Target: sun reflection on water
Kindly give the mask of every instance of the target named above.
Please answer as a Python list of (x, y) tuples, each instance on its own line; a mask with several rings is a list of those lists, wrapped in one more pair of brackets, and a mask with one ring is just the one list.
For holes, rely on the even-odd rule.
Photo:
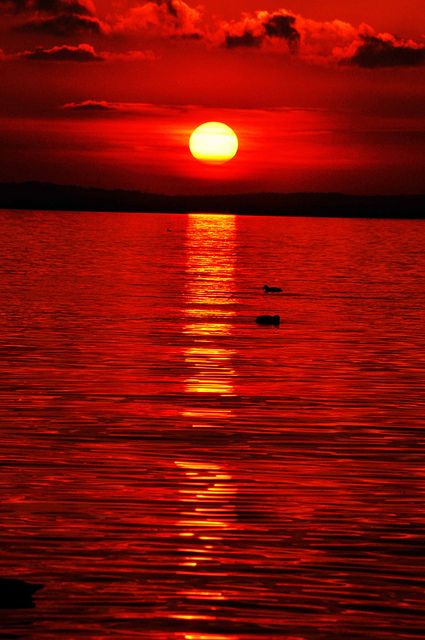
[[(187, 342), (183, 352), (188, 373), (184, 385), (188, 405), (181, 413), (193, 427), (209, 430), (211, 438), (232, 415), (232, 409), (213, 403), (234, 394), (235, 369), (233, 364), (234, 352), (227, 344), (232, 332), (232, 320), (235, 315), (234, 279), (235, 267), (236, 223), (235, 216), (189, 215), (186, 241), (187, 257), (186, 321), (182, 330)], [(180, 473), (179, 488), (180, 517), (176, 524), (181, 542), (178, 551), (180, 559), (176, 573), (186, 577), (186, 586), (177, 596), (184, 605), (181, 611), (174, 612), (170, 617), (177, 620), (209, 625), (217, 620), (218, 605), (229, 598), (221, 584), (229, 574), (226, 568), (226, 538), (238, 527), (235, 503), (237, 488), (226, 462), (215, 460), (213, 445), (200, 449), (198, 459), (176, 460), (175, 464)], [(182, 635), (182, 640), (230, 640), (236, 636), (189, 632)]]
[(183, 474), (180, 484), (179, 494), (180, 508), (180, 518), (177, 523), (180, 530), (181, 545), (178, 550), (181, 557), (177, 570), (177, 574), (197, 577), (196, 583), (188, 582), (187, 588), (179, 592), (179, 598), (186, 603), (189, 609), (193, 606), (193, 610), (172, 614), (173, 618), (192, 620), (215, 620), (216, 605), (227, 599), (225, 588), (219, 588), (220, 579), (228, 576), (222, 557), (227, 533), (238, 526), (235, 505), (237, 488), (231, 475), (223, 464), (194, 461), (175, 461), (175, 465)]
[(185, 634), (182, 636), (182, 640), (238, 640), (238, 636), (222, 635), (213, 634), (195, 633), (191, 633), (189, 634)]
[(181, 518), (177, 525), (183, 529), (179, 535), (183, 538), (195, 538), (202, 542), (196, 545), (192, 540), (190, 548), (180, 549), (189, 555), (181, 565), (186, 566), (188, 562), (197, 565), (198, 561), (213, 560), (209, 556), (214, 548), (206, 542), (221, 540), (223, 531), (234, 527), (236, 518), (234, 500), (237, 490), (232, 480), (232, 476), (220, 465), (208, 463), (175, 461), (176, 466), (183, 471), (185, 478), (181, 480), (179, 492), (182, 505)]
[(184, 357), (189, 369), (193, 372), (185, 381), (185, 389), (188, 393), (232, 395), (234, 391), (233, 381), (235, 373), (232, 363), (233, 351), (226, 346), (224, 340), (232, 331), (232, 319), (235, 315), (234, 278), (235, 268), (236, 222), (235, 216), (201, 215), (189, 215), (186, 241), (187, 259), (186, 322), (183, 329), (184, 334), (192, 338), (191, 343), (185, 350)]

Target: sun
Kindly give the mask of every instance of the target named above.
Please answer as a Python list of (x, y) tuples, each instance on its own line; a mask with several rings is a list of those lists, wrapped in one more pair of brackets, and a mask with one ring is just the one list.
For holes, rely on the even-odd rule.
[(226, 124), (219, 122), (206, 122), (197, 127), (191, 134), (189, 142), (189, 147), (192, 154), (195, 158), (205, 163), (214, 164), (222, 164), (232, 159), (236, 154), (238, 150), (238, 139), (236, 133)]

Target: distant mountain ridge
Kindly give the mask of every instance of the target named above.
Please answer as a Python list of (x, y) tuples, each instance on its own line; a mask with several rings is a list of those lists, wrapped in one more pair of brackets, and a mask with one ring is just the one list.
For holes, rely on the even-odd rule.
[(229, 213), (245, 215), (262, 215), (328, 217), (407, 218), (420, 219), (425, 218), (425, 194), (392, 196), (386, 195), (367, 196), (336, 193), (249, 193), (218, 195), (165, 195), (118, 189), (112, 190), (37, 182), (25, 182), (23, 183), (0, 183), (0, 208), (7, 209), (53, 210), (111, 212), (156, 212), (181, 213), (196, 212)]

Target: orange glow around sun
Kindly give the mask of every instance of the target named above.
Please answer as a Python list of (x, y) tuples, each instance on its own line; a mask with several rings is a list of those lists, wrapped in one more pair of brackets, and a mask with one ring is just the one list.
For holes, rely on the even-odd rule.
[(190, 136), (189, 145), (190, 150), (193, 156), (202, 162), (212, 164), (222, 164), (232, 159), (236, 154), (238, 150), (238, 139), (236, 133), (226, 124), (219, 122), (206, 122), (195, 129)]

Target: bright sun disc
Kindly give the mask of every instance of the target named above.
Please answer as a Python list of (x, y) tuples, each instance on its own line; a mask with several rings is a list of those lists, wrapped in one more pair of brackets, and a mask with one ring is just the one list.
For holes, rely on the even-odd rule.
[(195, 158), (203, 162), (217, 164), (225, 163), (231, 159), (236, 155), (238, 148), (238, 139), (235, 133), (230, 127), (223, 123), (217, 122), (206, 122), (195, 129), (190, 136), (189, 147), (192, 154)]

